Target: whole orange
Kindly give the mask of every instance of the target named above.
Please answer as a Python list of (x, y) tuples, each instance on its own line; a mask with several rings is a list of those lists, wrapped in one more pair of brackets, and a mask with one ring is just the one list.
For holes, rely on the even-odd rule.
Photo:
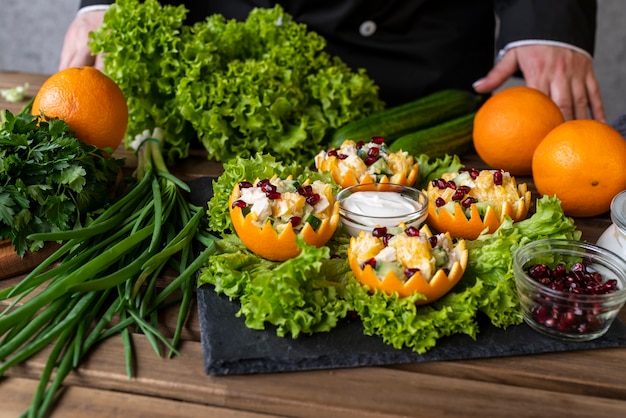
[(505, 170), (514, 175), (531, 175), (532, 155), (535, 149), (548, 132), (565, 121), (560, 110), (550, 97), (536, 89), (524, 86), (516, 86), (499, 91), (489, 98), (479, 109), (474, 120), (473, 141), (476, 152), (483, 161), (492, 168)]
[(65, 69), (58, 72), (49, 77), (43, 84), (34, 99), (31, 112), (34, 115), (62, 119), (70, 126), (79, 140), (103, 149), (108, 148), (116, 150), (124, 138), (128, 123), (128, 109), (125, 97), (122, 91), (114, 81), (99, 70), (92, 67), (85, 66)]
[(613, 197), (622, 190), (626, 190), (626, 141), (619, 132), (607, 124), (593, 120), (573, 120), (564, 123), (554, 129), (544, 138), (535, 151), (532, 162), (533, 179), (537, 190), (541, 195), (556, 196), (560, 199), (563, 210), (566, 215), (574, 217), (591, 217), (607, 212)]

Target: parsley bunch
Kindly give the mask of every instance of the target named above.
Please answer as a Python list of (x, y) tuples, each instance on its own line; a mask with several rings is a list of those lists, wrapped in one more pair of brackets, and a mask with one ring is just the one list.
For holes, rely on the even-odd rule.
[(24, 113), (14, 115), (6, 111), (4, 124), (0, 128), (0, 239), (10, 239), (17, 253), (22, 257), (28, 250), (35, 251), (43, 247), (44, 242), (40, 240), (28, 240), (28, 235), (35, 233), (70, 230), (86, 224), (110, 202), (110, 189), (117, 178), (124, 160), (108, 157), (104, 151), (80, 141), (71, 133), (68, 125), (62, 120), (39, 121), (37, 117)]

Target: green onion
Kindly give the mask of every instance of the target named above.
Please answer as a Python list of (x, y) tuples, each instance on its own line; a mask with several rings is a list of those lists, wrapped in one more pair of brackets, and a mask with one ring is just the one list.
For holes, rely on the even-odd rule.
[[(157, 355), (162, 355), (161, 346), (167, 347), (170, 356), (176, 354), (181, 332), (188, 317), (195, 286), (194, 274), (214, 250), (214, 237), (199, 226), (205, 211), (189, 202), (183, 197), (189, 186), (168, 172), (160, 148), (162, 132), (156, 128), (152, 133), (144, 132), (138, 155), (138, 167), (133, 175), (135, 181), (127, 192), (107, 208), (89, 224), (77, 229), (33, 234), (28, 239), (63, 242), (63, 245), (26, 276), (21, 282), (0, 292), (0, 299), (9, 306), (0, 313), (0, 377), (13, 366), (25, 361), (46, 347), (53, 347), (30, 406), (25, 413), (30, 417), (46, 415), (64, 378), (76, 367), (94, 344), (113, 335), (120, 335), (124, 346), (128, 377), (133, 375), (133, 349), (130, 330), (140, 330), (151, 343)], [(180, 295), (177, 325), (171, 340), (159, 331), (157, 319), (159, 311), (172, 303), (171, 295)], [(157, 278), (165, 268), (173, 269), (178, 276), (162, 290), (157, 287)], [(197, 255), (193, 248), (200, 248)]]

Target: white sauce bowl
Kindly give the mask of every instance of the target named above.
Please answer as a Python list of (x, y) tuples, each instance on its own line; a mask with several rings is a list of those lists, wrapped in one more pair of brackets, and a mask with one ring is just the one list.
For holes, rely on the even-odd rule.
[(336, 200), (340, 202), (340, 215), (343, 226), (351, 236), (358, 236), (360, 231), (371, 232), (376, 227), (394, 227), (402, 223), (419, 228), (427, 218), (428, 204), (428, 198), (424, 193), (415, 188), (398, 184), (382, 183), (368, 183), (349, 187), (342, 190), (336, 195)]

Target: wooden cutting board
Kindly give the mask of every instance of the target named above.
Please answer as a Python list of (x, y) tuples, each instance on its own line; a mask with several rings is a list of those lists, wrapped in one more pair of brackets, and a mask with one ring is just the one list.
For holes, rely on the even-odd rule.
[(27, 272), (31, 270), (43, 261), (59, 247), (59, 245), (55, 243), (48, 243), (40, 250), (36, 252), (28, 252), (21, 258), (14, 250), (13, 246), (9, 239), (0, 241), (0, 279), (4, 279), (14, 277)]

